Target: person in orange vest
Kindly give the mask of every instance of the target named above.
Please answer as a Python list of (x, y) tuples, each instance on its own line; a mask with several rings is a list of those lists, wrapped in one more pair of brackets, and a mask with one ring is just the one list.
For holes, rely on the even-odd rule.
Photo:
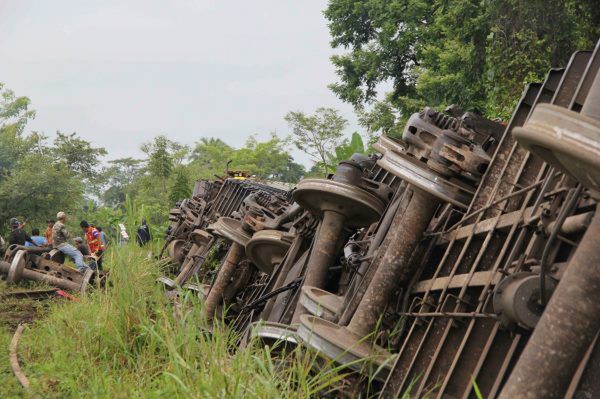
[(102, 272), (103, 254), (105, 248), (101, 238), (100, 234), (97, 229), (92, 226), (86, 221), (82, 219), (80, 226), (85, 233), (85, 237), (91, 253), (97, 257), (97, 270)]
[(47, 228), (45, 232), (45, 237), (47, 241), (48, 245), (48, 246), (52, 247), (52, 229), (55, 223), (55, 221), (51, 219), (49, 220), (47, 220)]

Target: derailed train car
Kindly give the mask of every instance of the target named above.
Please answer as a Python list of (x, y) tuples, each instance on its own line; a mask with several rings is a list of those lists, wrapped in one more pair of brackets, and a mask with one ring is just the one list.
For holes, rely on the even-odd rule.
[[(595, 340), (600, 327), (600, 234), (600, 219), (594, 217), (600, 188), (600, 51), (575, 52), (566, 68), (550, 70), (544, 82), (528, 84), (507, 126), (455, 108), (441, 112), (428, 108), (409, 118), (401, 142), (383, 136), (375, 146), (379, 154), (369, 157), (357, 155), (340, 164), (330, 179), (305, 179), (290, 193), (259, 188), (223, 190), (228, 181), (206, 189), (195, 200), (193, 216), (182, 216), (185, 206), (172, 214), (181, 243), (167, 245), (188, 279), (192, 276), (206, 285), (196, 288), (206, 299), (207, 317), (228, 307), (227, 320), (247, 338), (303, 344), (353, 371), (357, 390), (364, 386), (384, 397), (414, 397), (467, 398), (479, 391), (486, 397), (597, 397), (600, 391), (600, 352)], [(200, 268), (215, 240), (224, 243), (219, 268), (209, 272)], [(182, 278), (169, 285), (182, 285)]]

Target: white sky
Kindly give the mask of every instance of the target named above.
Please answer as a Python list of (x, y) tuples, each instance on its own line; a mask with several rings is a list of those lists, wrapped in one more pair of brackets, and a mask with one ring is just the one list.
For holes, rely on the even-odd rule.
[[(109, 151), (108, 159), (141, 155), (139, 145), (157, 135), (164, 134), (179, 142), (192, 144), (202, 137), (218, 137), (236, 147), (240, 147), (251, 133), (265, 139), (272, 130), (283, 136), (291, 133), (283, 117), (290, 109), (312, 113), (318, 106), (337, 107), (351, 123), (347, 133), (357, 129), (351, 106), (340, 102), (326, 86), (337, 79), (328, 57), (334, 52), (329, 45), (329, 33), (322, 11), (326, 6), (327, 0), (233, 0), (227, 1), (85, 0), (0, 0), (0, 81), (19, 95), (28, 95), (38, 115), (28, 128), (52, 135), (57, 130), (67, 133), (75, 132)], [(307, 157), (297, 151), (292, 151), (297, 161), (307, 164)]]

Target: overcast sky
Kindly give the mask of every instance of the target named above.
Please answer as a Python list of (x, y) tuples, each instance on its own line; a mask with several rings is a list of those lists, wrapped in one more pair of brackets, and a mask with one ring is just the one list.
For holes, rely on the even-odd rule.
[[(283, 117), (290, 110), (313, 112), (318, 106), (337, 107), (352, 123), (347, 133), (356, 128), (354, 115), (350, 106), (339, 101), (326, 86), (337, 79), (329, 58), (332, 53), (328, 29), (322, 13), (327, 0), (182, 1), (128, 0), (69, 1), (65, 0), (0, 0), (0, 81), (20, 95), (28, 95), (37, 114), (27, 130), (42, 131), (51, 136), (57, 130), (76, 133), (109, 151), (108, 159), (140, 155), (139, 145), (157, 135), (164, 134), (176, 141), (191, 144), (203, 137), (216, 136), (236, 147), (240, 147), (251, 133), (265, 139), (273, 130), (282, 136), (291, 133)], [(295, 160), (307, 164), (307, 157), (294, 150)]]

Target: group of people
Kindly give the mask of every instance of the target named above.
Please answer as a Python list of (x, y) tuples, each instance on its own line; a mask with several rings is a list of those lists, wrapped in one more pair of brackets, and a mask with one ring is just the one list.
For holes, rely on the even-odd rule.
[[(73, 240), (76, 246), (69, 244), (70, 234), (66, 227), (67, 215), (62, 211), (57, 213), (56, 220), (47, 220), (47, 228), (43, 237), (37, 228), (32, 229), (32, 234), (30, 237), (24, 229), (24, 224), (20, 223), (18, 219), (12, 218), (10, 222), (11, 228), (9, 239), (9, 245), (15, 244), (18, 245), (42, 247), (50, 247), (59, 251), (73, 260), (78, 270), (83, 273), (90, 268), (95, 268), (100, 272), (102, 269), (103, 257), (107, 244), (106, 236), (100, 227), (96, 227), (83, 220), (79, 223), (84, 235), (85, 239), (76, 236)], [(84, 257), (93, 260), (89, 264), (85, 264)]]

